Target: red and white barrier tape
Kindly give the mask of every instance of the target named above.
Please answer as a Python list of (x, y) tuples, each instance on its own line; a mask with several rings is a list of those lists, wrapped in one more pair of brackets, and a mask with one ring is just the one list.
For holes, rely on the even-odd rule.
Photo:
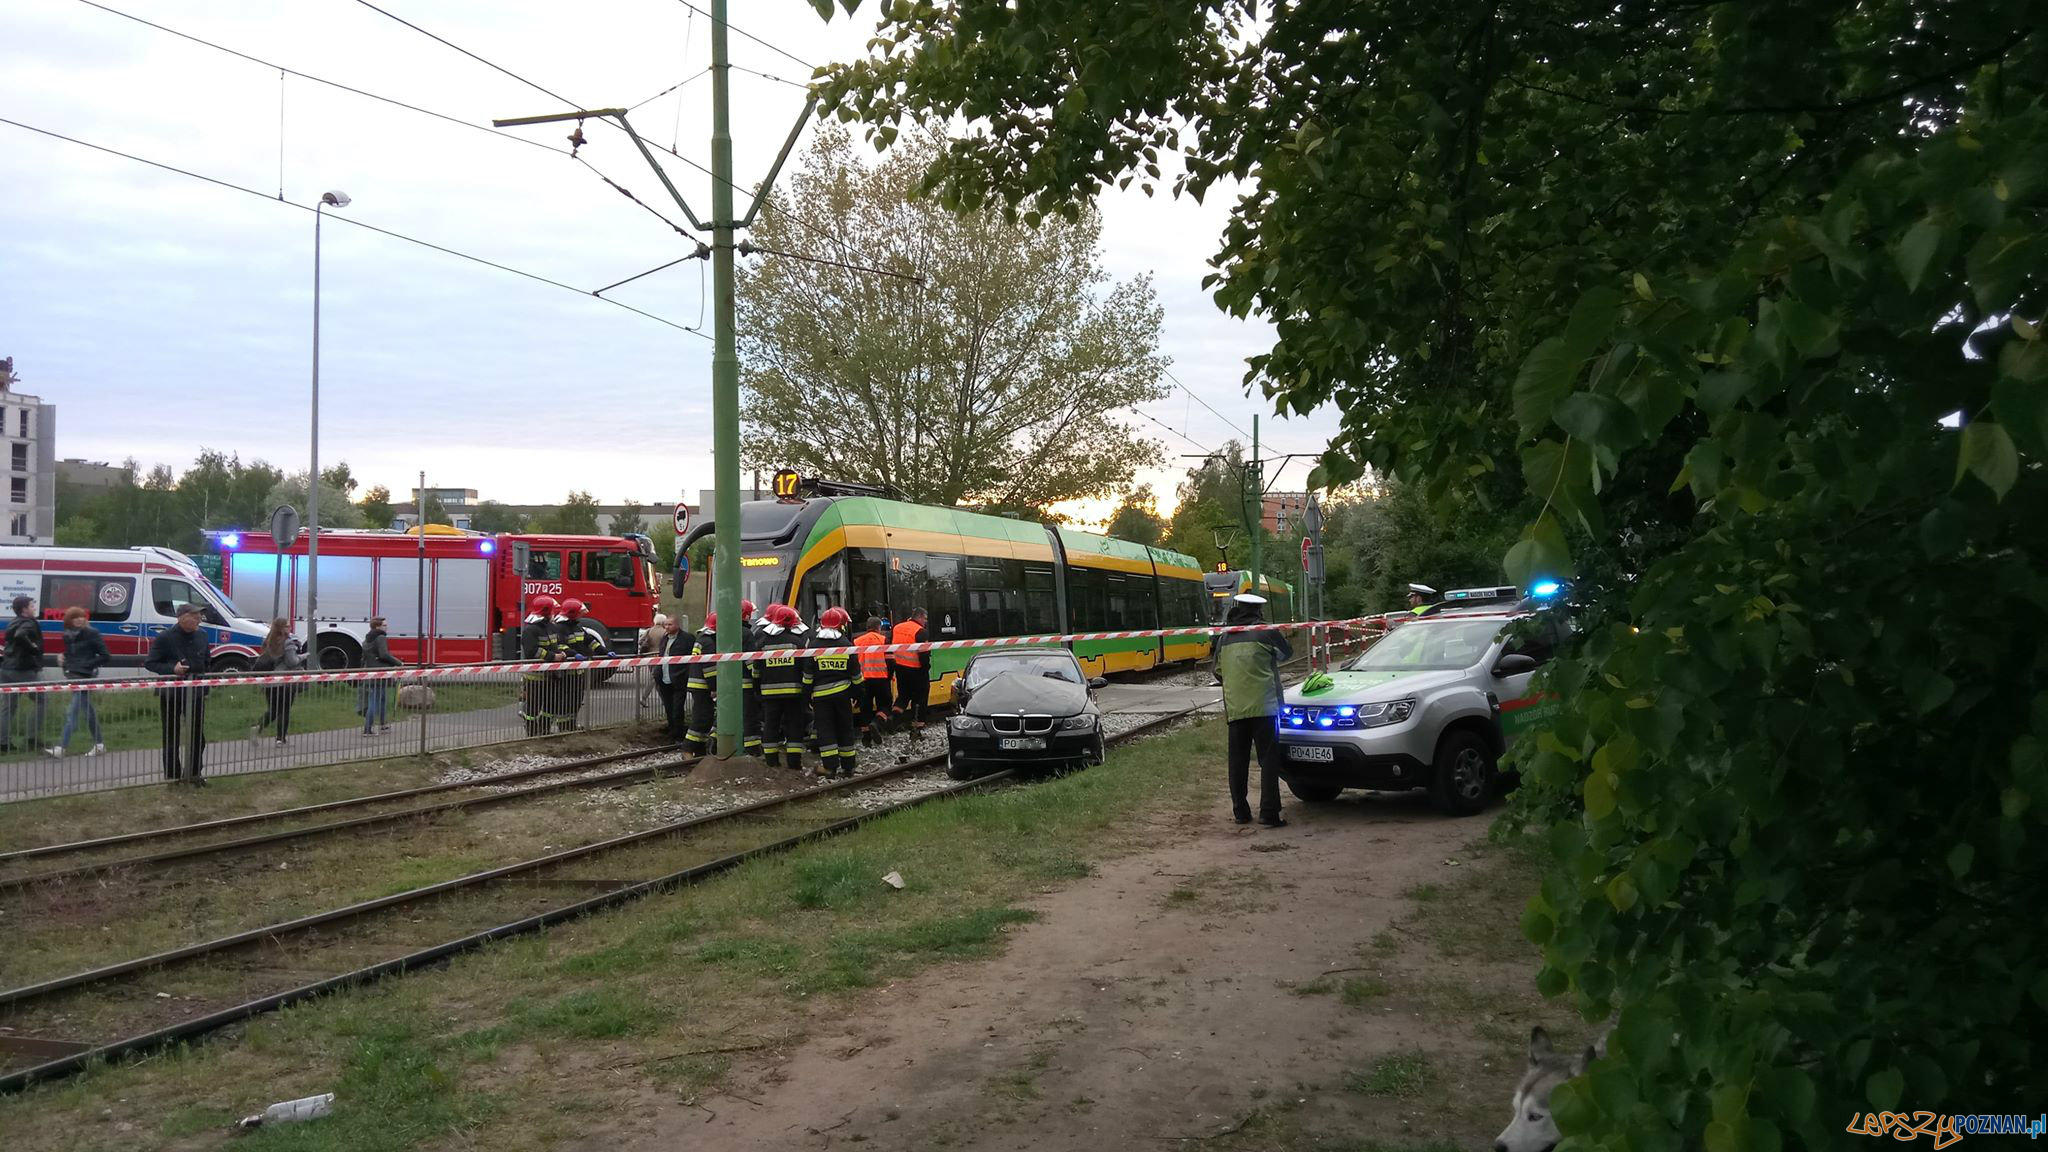
[[(788, 650), (756, 651), (680, 656), (640, 656), (540, 662), (536, 661), (291, 673), (217, 673), (197, 680), (181, 677), (110, 679), (72, 679), (0, 685), (0, 695), (83, 691), (102, 692), (161, 688), (190, 683), (242, 686), (301, 686), (314, 683), (395, 680), (415, 681), (541, 673), (738, 662), (788, 654)], [(933, 641), (865, 646), (848, 645), (799, 649), (800, 656), (916, 653), (947, 650), (1059, 645), (1071, 642), (1178, 637), (1206, 639), (1219, 635), (1255, 631), (1316, 629), (1350, 632), (1384, 631), (1390, 624), (1386, 618), (1375, 616), (1333, 621), (1110, 631)]]

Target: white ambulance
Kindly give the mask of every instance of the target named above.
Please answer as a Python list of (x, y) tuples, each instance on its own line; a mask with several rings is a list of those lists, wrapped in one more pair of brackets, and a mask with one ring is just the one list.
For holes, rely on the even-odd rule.
[(86, 608), (92, 626), (105, 637), (114, 666), (140, 666), (158, 632), (175, 626), (177, 606), (189, 602), (203, 607), (202, 629), (213, 650), (216, 669), (247, 670), (259, 651), (267, 629), (262, 623), (244, 617), (183, 552), (157, 547), (111, 549), (0, 545), (0, 614), (18, 594), (35, 598), (43, 632), (46, 663), (54, 665), (62, 651), (63, 613), (73, 606)]

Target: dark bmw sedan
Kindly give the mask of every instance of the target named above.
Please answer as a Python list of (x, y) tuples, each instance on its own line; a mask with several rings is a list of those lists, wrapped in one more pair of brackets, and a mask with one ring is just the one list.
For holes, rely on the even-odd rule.
[(973, 658), (956, 682), (953, 692), (958, 711), (948, 722), (949, 774), (955, 779), (969, 779), (981, 772), (1023, 764), (1100, 763), (1104, 747), (1099, 714), (1089, 689), (1105, 685), (1105, 680), (1087, 678), (1070, 650), (1054, 648), (1019, 648), (988, 651)]

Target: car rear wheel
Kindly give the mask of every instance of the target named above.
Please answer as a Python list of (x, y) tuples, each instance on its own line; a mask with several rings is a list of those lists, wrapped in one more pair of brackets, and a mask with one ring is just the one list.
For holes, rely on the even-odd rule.
[(1290, 779), (1286, 781), (1289, 790), (1299, 799), (1305, 802), (1318, 803), (1336, 800), (1343, 790), (1342, 786), (1325, 782), (1298, 781)]
[(1492, 791), (1496, 758), (1486, 741), (1478, 733), (1459, 729), (1448, 734), (1440, 742), (1432, 769), (1430, 792), (1432, 802), (1443, 811), (1458, 816), (1473, 815), (1483, 810)]

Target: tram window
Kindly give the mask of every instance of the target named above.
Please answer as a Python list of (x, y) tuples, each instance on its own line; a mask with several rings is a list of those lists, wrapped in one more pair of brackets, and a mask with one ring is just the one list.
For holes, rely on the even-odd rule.
[(1100, 631), (1109, 629), (1104, 576), (1100, 571), (1072, 566), (1069, 570), (1069, 604), (1074, 617), (1074, 626), (1077, 631)]
[(993, 637), (1007, 634), (1002, 608), (1005, 581), (1001, 570), (970, 558), (966, 568), (966, 604), (964, 637)]
[(1000, 572), (1000, 591), (1004, 634), (1017, 635), (1026, 634), (1033, 630), (1027, 622), (1025, 608), (1024, 577), (1025, 567), (1021, 560), (1007, 559), (997, 562)]
[(1158, 626), (1156, 599), (1158, 592), (1158, 581), (1152, 576), (1133, 576), (1128, 579), (1129, 595), (1126, 618), (1129, 622), (1126, 627), (1137, 629), (1150, 629)]
[(1129, 591), (1127, 578), (1120, 574), (1106, 574), (1103, 578), (1106, 609), (1104, 627), (1114, 630), (1121, 630), (1134, 626), (1127, 622), (1130, 617)]
[(934, 636), (941, 638), (958, 638), (962, 636), (962, 609), (963, 597), (962, 558), (956, 555), (926, 554), (927, 600), (923, 605), (929, 612), (929, 627)]
[(796, 606), (806, 619), (814, 623), (827, 608), (841, 604), (843, 599), (843, 564), (841, 555), (834, 555), (805, 574), (800, 583)]
[(1051, 568), (1025, 567), (1022, 571), (1023, 600), (1024, 606), (1023, 625), (1025, 633), (1043, 635), (1060, 633), (1062, 629), (1059, 619), (1054, 573)]
[(887, 617), (889, 600), (885, 578), (886, 565), (883, 552), (870, 549), (847, 549), (845, 553), (848, 575), (848, 597), (845, 605), (853, 616), (855, 625), (862, 626), (868, 616)]

